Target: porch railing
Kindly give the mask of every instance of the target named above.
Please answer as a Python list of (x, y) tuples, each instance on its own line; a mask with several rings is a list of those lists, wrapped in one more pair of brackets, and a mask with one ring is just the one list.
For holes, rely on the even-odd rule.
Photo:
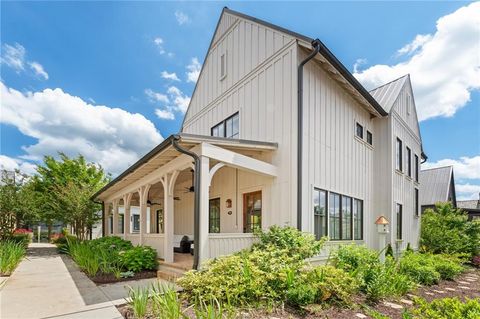
[(254, 243), (255, 239), (254, 234), (236, 233), (220, 233), (218, 234), (209, 234), (209, 257), (212, 258), (218, 257), (224, 255), (228, 255), (243, 249), (248, 248)]

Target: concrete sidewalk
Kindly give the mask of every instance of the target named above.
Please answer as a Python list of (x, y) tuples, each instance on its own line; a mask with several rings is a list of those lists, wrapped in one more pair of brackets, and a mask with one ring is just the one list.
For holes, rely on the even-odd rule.
[(109, 297), (83, 274), (71, 260), (58, 254), (54, 245), (46, 244), (30, 244), (27, 255), (0, 291), (0, 318), (4, 319), (19, 318), (23, 319), (44, 318), (79, 318), (112, 319), (123, 318)]

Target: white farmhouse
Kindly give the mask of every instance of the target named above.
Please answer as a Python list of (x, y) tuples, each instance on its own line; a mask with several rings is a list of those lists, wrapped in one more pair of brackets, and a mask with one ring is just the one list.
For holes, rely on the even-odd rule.
[[(417, 249), (420, 225), (418, 194), (420, 161), (427, 159), (423, 152), (411, 83), (408, 75), (368, 92), (321, 42), (260, 20), (225, 8), (222, 13), (212, 39), (180, 133), (168, 138), (96, 194), (95, 198), (104, 203), (105, 235), (115, 234), (133, 242), (153, 246), (167, 263), (191, 260), (195, 269), (203, 260), (231, 253), (249, 246), (253, 240), (253, 231), (275, 225), (297, 227), (303, 231), (331, 238), (326, 248), (345, 243), (364, 243), (370, 247), (379, 249), (379, 240), (375, 220), (383, 214), (391, 224), (387, 241), (399, 252), (409, 243)], [(179, 243), (185, 235), (193, 242), (191, 257), (185, 242)], [(318, 259), (326, 258), (330, 249), (326, 249)]]

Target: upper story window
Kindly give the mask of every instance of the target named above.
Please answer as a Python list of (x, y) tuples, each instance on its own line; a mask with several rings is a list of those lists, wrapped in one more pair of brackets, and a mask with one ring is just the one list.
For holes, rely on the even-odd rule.
[(234, 138), (239, 138), (239, 114), (238, 112), (233, 115), (211, 128), (211, 136), (219, 137)]
[(396, 206), (396, 238), (397, 240), (401, 240), (402, 238), (402, 218), (403, 220), (402, 211), (402, 205), (397, 203)]
[(418, 155), (415, 154), (415, 181), (418, 182), (419, 180), (419, 159)]
[(402, 171), (402, 152), (402, 142), (398, 137), (396, 140), (396, 169), (400, 171)]
[(406, 147), (406, 163), (407, 173), (410, 178), (412, 176), (411, 163), (411, 149), (408, 147)]
[(220, 56), (220, 80), (224, 79), (226, 77), (227, 73), (227, 51)]
[(371, 145), (373, 145), (373, 136), (371, 132), (367, 130), (367, 143)]
[(363, 131), (364, 129), (362, 125), (357, 122), (356, 125), (356, 136), (362, 139), (363, 139), (364, 131)]

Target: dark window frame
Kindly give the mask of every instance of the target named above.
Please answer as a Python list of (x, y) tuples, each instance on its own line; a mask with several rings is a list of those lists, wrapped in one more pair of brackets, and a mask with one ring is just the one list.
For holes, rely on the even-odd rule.
[(403, 227), (403, 205), (399, 203), (396, 203), (396, 239), (398, 240), (402, 240), (403, 238), (403, 233), (402, 235)]
[[(363, 140), (364, 134), (364, 126), (362, 125), (358, 122), (356, 122), (355, 131), (355, 135), (359, 138)], [(360, 136), (359, 133), (359, 129), (361, 129), (360, 132)]]
[(401, 173), (403, 170), (403, 143), (401, 139), (397, 137), (396, 140), (396, 156), (395, 158), (396, 162), (395, 166), (396, 170), (400, 171)]
[(419, 182), (419, 158), (417, 154), (414, 155), (415, 161), (415, 181), (418, 182)]
[(367, 131), (367, 142), (368, 144), (373, 146), (373, 135), (368, 129)]
[(416, 188), (414, 190), (414, 203), (415, 207), (414, 208), (415, 216), (418, 217), (419, 217), (420, 212), (419, 211), (419, 190), (420, 189)]
[(364, 209), (363, 200), (355, 198), (353, 198), (353, 213), (354, 215), (358, 212), (356, 211), (358, 203), (360, 203), (360, 219), (359, 217), (360, 223), (360, 236), (357, 237), (358, 234), (355, 230), (355, 219), (353, 216), (353, 230), (354, 228), (353, 235), (353, 239), (356, 240), (363, 240), (364, 238), (364, 229), (363, 231), (364, 225)]
[[(252, 225), (256, 225), (246, 222), (248, 221), (248, 217), (252, 215), (252, 214), (248, 212), (247, 196), (254, 196), (258, 194), (260, 195), (261, 206), (260, 209), (259, 222), (258, 229), (260, 230), (262, 229), (263, 209), (263, 197), (262, 190), (258, 190), (258, 191), (249, 192), (247, 193), (243, 193), (243, 233), (254, 233), (255, 231), (256, 230), (252, 228)], [(256, 228), (258, 227), (253, 227)]]
[[(239, 112), (237, 112), (235, 113), (223, 120), (212, 127), (211, 128), (211, 133), (210, 131), (211, 136), (218, 137), (229, 138), (233, 138), (237, 139), (239, 138), (240, 128), (240, 123)], [(230, 137), (227, 137), (227, 124), (226, 126), (227, 121), (232, 120), (236, 117), (237, 115), (238, 117), (238, 132)], [(223, 129), (223, 136), (214, 135), (214, 130), (217, 129), (218, 131), (219, 127), (222, 127)], [(236, 134), (236, 137), (232, 137), (235, 136)]]
[[(216, 197), (216, 198), (209, 199), (209, 233), (220, 233), (221, 231), (221, 202), (220, 197)], [(218, 202), (218, 216), (212, 219), (211, 212), (211, 206), (212, 202)], [(215, 222), (215, 225), (212, 223)]]
[(314, 215), (314, 234), (317, 240), (318, 240), (324, 236), (328, 236), (329, 229), (328, 224), (329, 221), (328, 216), (329, 211), (328, 210), (328, 200), (329, 192), (326, 190), (314, 187), (314, 192), (324, 193), (325, 195), (325, 224), (323, 225), (325, 229), (325, 234), (321, 235), (317, 233), (315, 227), (316, 227), (315, 216), (321, 216), (321, 215), (316, 213), (315, 208), (315, 202), (314, 205), (313, 213)]
[[(327, 203), (328, 211), (328, 225), (327, 232), (331, 240), (338, 241), (350, 241), (354, 240), (353, 227), (353, 200), (356, 198), (349, 196), (334, 192), (327, 192), (328, 199)], [(338, 225), (338, 232), (339, 236), (338, 238), (334, 237), (330, 233), (331, 228), (330, 225), (330, 209), (332, 206), (330, 199), (330, 195), (339, 196), (338, 219), (339, 224)], [(343, 238), (343, 202), (344, 196), (350, 200), (350, 228), (350, 239)]]
[(411, 150), (407, 145), (406, 147), (406, 159), (407, 173), (409, 177), (412, 177), (412, 172), (411, 165), (412, 161), (411, 154), (412, 154)]

